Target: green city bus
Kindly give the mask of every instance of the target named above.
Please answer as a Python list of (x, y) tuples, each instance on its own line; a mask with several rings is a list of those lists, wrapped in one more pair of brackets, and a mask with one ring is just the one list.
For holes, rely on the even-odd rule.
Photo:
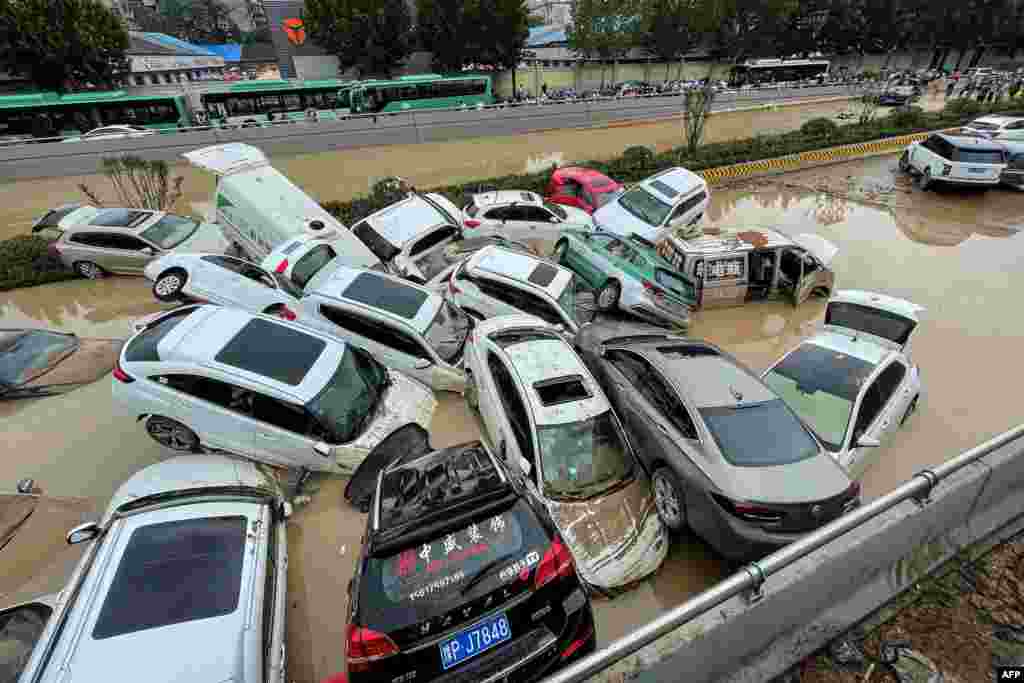
[(442, 76), (435, 73), (402, 77), (392, 80), (371, 80), (354, 83), (348, 88), (347, 97), (343, 96), (349, 103), (352, 114), (390, 113), (417, 109), (440, 108), (455, 108), (463, 105), (468, 106), (494, 104), (491, 78), (487, 76)]
[(200, 94), (201, 105), (212, 125), (232, 125), (262, 123), (272, 120), (302, 119), (310, 116), (310, 112), (315, 111), (317, 118), (335, 119), (349, 114), (348, 100), (340, 94), (353, 82), (327, 78), (326, 80), (259, 80), (239, 82)]
[(38, 138), (79, 135), (95, 128), (111, 125), (134, 125), (152, 129), (165, 129), (190, 125), (187, 103), (183, 95), (162, 95), (156, 96), (130, 95), (122, 90), (59, 94), (54, 92), (40, 92), (0, 95), (0, 139)]

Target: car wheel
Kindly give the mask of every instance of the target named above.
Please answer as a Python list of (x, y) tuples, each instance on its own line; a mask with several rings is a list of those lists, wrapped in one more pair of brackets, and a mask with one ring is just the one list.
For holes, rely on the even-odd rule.
[(85, 278), (94, 280), (102, 278), (104, 274), (103, 268), (93, 262), (87, 261), (74, 262), (74, 270), (80, 275)]
[(907, 408), (901, 419), (900, 424), (901, 428), (909, 418), (916, 410), (917, 402), (919, 397), (915, 396), (910, 403)]
[(930, 168), (926, 167), (923, 172), (920, 178), (920, 189), (924, 191), (929, 189), (933, 183)]
[(565, 264), (568, 250), (568, 243), (564, 240), (560, 240), (555, 246), (553, 254), (554, 260), (559, 264)]
[(172, 268), (160, 274), (154, 283), (153, 288), (153, 294), (160, 302), (170, 302), (179, 299), (184, 286), (188, 278), (186, 271), (180, 268)]
[(190, 428), (172, 419), (160, 416), (151, 416), (146, 421), (145, 426), (148, 434), (158, 443), (172, 450), (183, 452), (197, 452), (199, 448), (199, 438)]
[(899, 170), (904, 173), (908, 173), (910, 169), (909, 158), (909, 153), (905, 151), (900, 157), (898, 162)]
[(466, 376), (464, 394), (465, 399), (470, 408), (475, 411), (479, 411), (478, 389), (472, 374), (468, 370), (465, 372)]
[(677, 476), (670, 468), (663, 466), (655, 471), (653, 475), (653, 486), (656, 508), (661, 519), (671, 531), (676, 532), (682, 530), (685, 525), (685, 510), (682, 486)]
[(618, 304), (621, 293), (621, 286), (616, 280), (609, 280), (603, 285), (599, 291), (597, 299), (598, 308), (602, 311), (609, 311), (614, 309)]

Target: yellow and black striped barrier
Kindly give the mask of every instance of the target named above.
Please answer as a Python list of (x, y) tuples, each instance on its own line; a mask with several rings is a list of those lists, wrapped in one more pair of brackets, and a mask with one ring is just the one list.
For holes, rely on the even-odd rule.
[(926, 139), (933, 132), (924, 132), (871, 141), (838, 146), (825, 149), (808, 151), (776, 158), (760, 160), (707, 169), (697, 172), (710, 184), (723, 181), (749, 177), (757, 175), (799, 170), (812, 166), (897, 151), (913, 142)]

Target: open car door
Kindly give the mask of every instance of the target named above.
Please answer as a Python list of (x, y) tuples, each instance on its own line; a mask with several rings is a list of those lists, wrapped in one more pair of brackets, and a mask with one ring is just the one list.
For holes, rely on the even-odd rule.
[(804, 302), (816, 291), (824, 291), (831, 292), (834, 284), (834, 274), (831, 268), (831, 264), (838, 251), (838, 247), (828, 240), (816, 235), (804, 233), (792, 237), (793, 241), (803, 252), (800, 256), (800, 274), (792, 293), (792, 301), (795, 306)]
[(901, 350), (905, 349), (913, 332), (919, 323), (920, 315), (925, 309), (921, 306), (905, 300), (878, 293), (856, 290), (840, 290), (829, 300), (826, 310), (825, 323), (826, 327), (838, 328), (850, 333), (870, 335), (874, 338)]

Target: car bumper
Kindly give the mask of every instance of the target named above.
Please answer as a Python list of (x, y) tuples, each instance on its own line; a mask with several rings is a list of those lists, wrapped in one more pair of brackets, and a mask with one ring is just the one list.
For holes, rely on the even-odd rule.
[(986, 186), (991, 187), (1000, 184), (1000, 177), (975, 178), (963, 176), (932, 176), (933, 181), (950, 185), (973, 186)]
[(1019, 189), (1024, 190), (1024, 171), (1015, 171), (1011, 172), (1003, 172), (1000, 179), (1000, 182), (1005, 185)]
[(700, 530), (703, 537), (714, 547), (717, 552), (729, 560), (736, 562), (747, 562), (756, 560), (770, 554), (796, 540), (809, 532), (795, 533), (773, 533), (731, 516), (708, 497), (704, 504), (710, 506), (712, 512), (708, 516), (710, 528)]
[(607, 555), (590, 562), (577, 562), (577, 568), (581, 578), (588, 584), (594, 587), (601, 593), (614, 593), (644, 578), (657, 570), (667, 556), (669, 545), (668, 533), (656, 512), (652, 509), (640, 532)]

